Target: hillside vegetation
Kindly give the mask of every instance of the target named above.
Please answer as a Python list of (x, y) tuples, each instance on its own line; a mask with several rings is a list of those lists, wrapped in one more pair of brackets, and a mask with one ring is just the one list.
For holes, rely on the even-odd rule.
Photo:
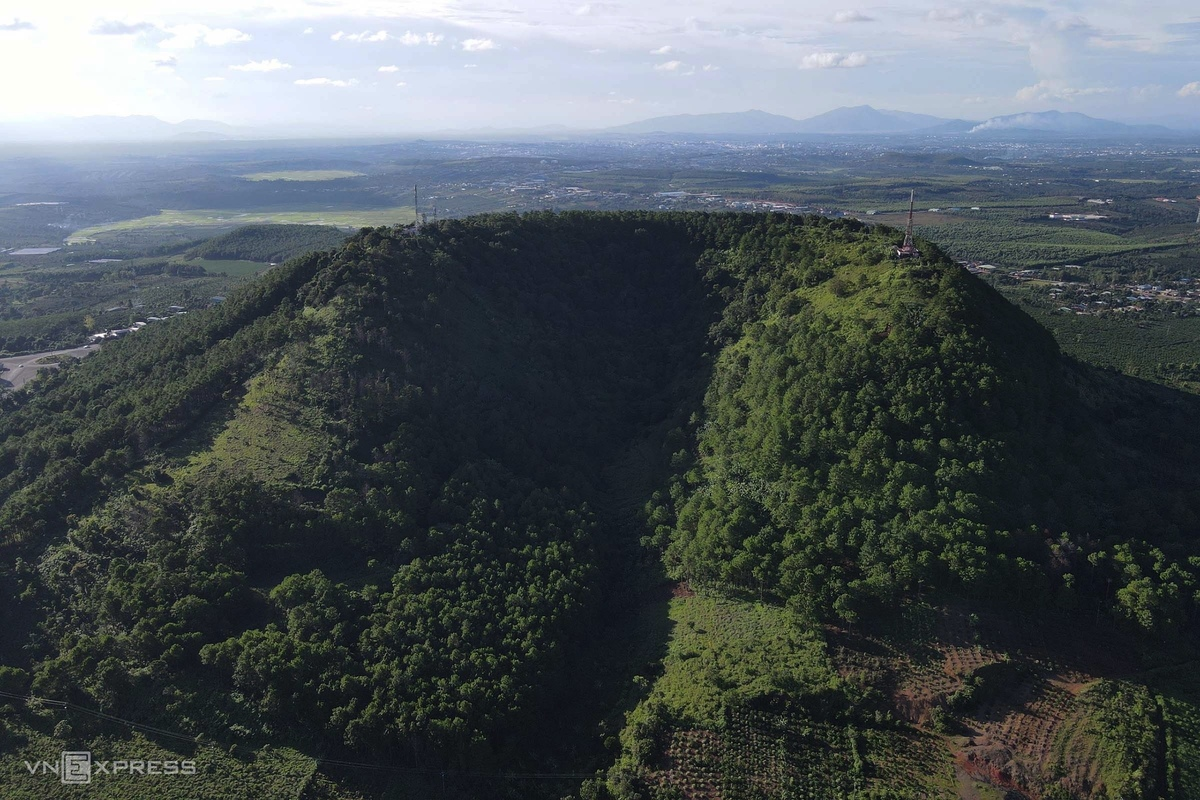
[(231, 232), (207, 240), (187, 252), (189, 257), (216, 260), (243, 260), (265, 263), (281, 262), (313, 252), (336, 248), (346, 240), (347, 232), (331, 226), (295, 224), (255, 224), (241, 227)]
[[(1054, 786), (1082, 797), (1158, 797), (1196, 770), (1179, 738), (1196, 708), (1176, 680), (1130, 680), (1144, 665), (1077, 664), (1057, 765), (1000, 742), (1020, 769), (952, 740), (957, 731), (985, 732), (996, 709), (959, 689), (1017, 704), (1047, 692), (1062, 659), (1033, 655), (1010, 619), (1083, 620), (1174, 664), (1189, 658), (1197, 600), (1195, 399), (1067, 362), (1044, 330), (929, 246), (922, 262), (892, 261), (895, 232), (817, 217), (571, 213), (478, 217), (410, 229), (366, 229), (332, 252), (304, 255), (243, 286), (217, 307), (133, 335), (0, 401), (0, 618), (0, 691), (60, 700), (195, 737), (245, 759), (272, 747), (308, 772), (298, 796), (429, 795), (433, 775), (459, 796), (888, 797), (952, 793), (965, 778), (1047, 797)], [(80, 749), (124, 734), (121, 723), (16, 703), (6, 711), (0, 749), (26, 757), (49, 740)], [(664, 657), (640, 665), (610, 644), (621, 627), (660, 613), (673, 631)], [(678, 587), (669, 611), (652, 597), (663, 567)], [(968, 664), (959, 622), (986, 619)], [(926, 633), (896, 641), (891, 631), (916, 619)], [(401, 772), (338, 771), (345, 760)], [(946, 684), (931, 683), (929, 665), (944, 657)], [(220, 796), (222, 776), (206, 774), (205, 790)], [(605, 720), (630, 709), (624, 733)], [(30, 793), (40, 777), (10, 773)]]

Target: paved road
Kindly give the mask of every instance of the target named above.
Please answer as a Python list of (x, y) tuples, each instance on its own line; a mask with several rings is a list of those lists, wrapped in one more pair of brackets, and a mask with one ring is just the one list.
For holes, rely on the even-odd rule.
[(44, 352), (0, 359), (0, 365), (3, 369), (0, 373), (0, 390), (7, 389), (16, 389), (21, 387), (30, 380), (42, 369), (56, 367), (52, 364), (37, 364), (38, 361), (50, 356), (67, 356), (79, 358), (97, 350), (99, 346), (86, 346), (77, 348)]

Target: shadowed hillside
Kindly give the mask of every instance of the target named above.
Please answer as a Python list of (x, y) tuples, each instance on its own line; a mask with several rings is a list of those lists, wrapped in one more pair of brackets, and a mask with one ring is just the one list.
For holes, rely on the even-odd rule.
[[(270, 271), (217, 306), (130, 335), (0, 401), (0, 585), (3, 595), (0, 689), (15, 696), (0, 744), (10, 754), (128, 742), (130, 720), (201, 738), (204, 790), (218, 793), (230, 758), (265, 786), (270, 752), (305, 782), (270, 784), (300, 797), (425, 796), (449, 774), (447, 796), (794, 797), (954, 796), (972, 781), (1034, 796), (1157, 797), (1191, 783), (1193, 698), (1151, 667), (1188, 662), (1196, 615), (1196, 400), (1068, 362), (1042, 328), (936, 251), (923, 262), (893, 261), (896, 233), (852, 222), (782, 216), (565, 213), (478, 217), (410, 229), (366, 229), (332, 252), (308, 255)], [(1031, 642), (1019, 619), (1070, 630), (1083, 619), (1130, 652), (1124, 660), (1068, 657), (1054, 642)], [(1054, 691), (1064, 691), (1053, 731), (1027, 745), (994, 719)], [(105, 711), (124, 722), (19, 702), (29, 694)], [(34, 793), (41, 779), (14, 771), (0, 775)], [(659, 598), (663, 568), (677, 587), (669, 604)], [(390, 766), (365, 775), (337, 762)]]

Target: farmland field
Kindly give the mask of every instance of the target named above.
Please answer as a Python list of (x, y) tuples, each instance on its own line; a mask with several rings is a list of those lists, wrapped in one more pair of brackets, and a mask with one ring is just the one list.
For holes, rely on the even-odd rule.
[(285, 170), (269, 172), (259, 172), (240, 175), (243, 179), (251, 181), (325, 181), (356, 177), (362, 177), (363, 173), (345, 170)]
[(227, 260), (205, 259), (201, 258), (183, 262), (202, 266), (207, 273), (223, 273), (231, 277), (240, 277), (255, 274), (267, 268), (268, 264), (244, 260)]
[(85, 243), (103, 234), (160, 228), (230, 228), (236, 226), (254, 224), (301, 224), (324, 225), (351, 228), (409, 223), (413, 221), (414, 215), (411, 207), (395, 207), (382, 209), (351, 211), (279, 211), (193, 210), (163, 210), (157, 214), (140, 218), (96, 225), (74, 232), (68, 239), (68, 243)]

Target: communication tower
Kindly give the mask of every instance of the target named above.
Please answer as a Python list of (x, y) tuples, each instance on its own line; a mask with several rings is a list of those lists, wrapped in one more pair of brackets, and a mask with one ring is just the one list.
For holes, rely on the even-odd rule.
[(901, 247), (897, 248), (895, 255), (898, 258), (916, 258), (921, 255), (913, 240), (913, 213), (915, 197), (915, 190), (910, 191), (910, 204), (904, 241)]

